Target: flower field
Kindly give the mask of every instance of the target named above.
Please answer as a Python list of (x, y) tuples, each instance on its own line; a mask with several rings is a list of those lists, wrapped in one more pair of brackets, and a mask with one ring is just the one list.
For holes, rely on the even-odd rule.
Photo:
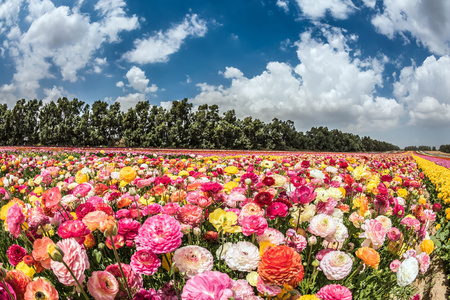
[(419, 299), (415, 281), (426, 276), (429, 266), (437, 259), (444, 259), (448, 244), (450, 209), (449, 169), (410, 153), (384, 154), (217, 151), (70, 148), (0, 148), (1, 251), (0, 299), (132, 299), (324, 299)]

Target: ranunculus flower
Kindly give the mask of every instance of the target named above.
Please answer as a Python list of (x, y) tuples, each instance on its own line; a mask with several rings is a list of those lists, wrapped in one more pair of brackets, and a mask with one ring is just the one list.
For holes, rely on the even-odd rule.
[(233, 270), (237, 270), (243, 272), (249, 272), (257, 268), (260, 260), (260, 256), (258, 248), (254, 244), (244, 241), (242, 241), (235, 244), (231, 244), (227, 250), (225, 254), (225, 261), (228, 267), (229, 267)]
[(331, 284), (323, 287), (317, 292), (315, 296), (322, 300), (352, 300), (352, 294), (350, 290), (346, 287), (338, 284)]
[(363, 248), (359, 248), (356, 252), (356, 256), (362, 260), (365, 264), (373, 268), (374, 269), (378, 269), (378, 266), (380, 262), (380, 256), (378, 252), (372, 248), (366, 247), (361, 247)]
[(193, 245), (182, 247), (176, 250), (173, 257), (173, 261), (175, 262), (177, 267), (181, 273), (185, 273), (187, 278), (192, 278), (197, 274), (212, 270), (214, 261), (213, 257), (209, 250), (199, 246)]
[(48, 237), (42, 237), (44, 238), (37, 239), (34, 241), (32, 254), (33, 258), (37, 261), (46, 269), (50, 269), (51, 258), (49, 256), (47, 250), (48, 245), (53, 244), (55, 243)]
[[(7, 283), (3, 284), (4, 283), (0, 282), (0, 299), (5, 300), (16, 300), (17, 297), (15, 292), (11, 285)], [(8, 290), (13, 298), (10, 297), (8, 292)]]
[[(127, 264), (121, 263), (121, 266), (127, 282), (131, 290), (140, 290), (143, 286), (143, 279), (141, 274), (136, 273), (132, 270), (131, 266)], [(118, 281), (123, 279), (120, 269), (117, 263), (115, 264), (107, 266), (105, 271), (110, 272)], [(119, 290), (117, 297), (121, 299), (126, 299), (127, 295), (126, 291), (123, 285), (119, 286)]]
[(382, 223), (381, 223), (375, 219), (369, 219), (371, 220), (366, 220), (361, 226), (361, 227), (365, 232), (360, 234), (359, 238), (363, 238), (367, 239), (362, 243), (362, 246), (370, 246), (371, 243), (376, 251), (380, 246), (382, 246), (385, 240), (386, 236), (386, 232), (384, 228)]
[(92, 211), (94, 212), (90, 212), (86, 215), (83, 217), (82, 222), (86, 225), (89, 230), (94, 231), (99, 228), (101, 222), (102, 222), (107, 219), (108, 215), (105, 212), (101, 211)]
[(55, 212), (58, 208), (59, 203), (61, 199), (61, 193), (59, 188), (57, 187), (53, 187), (53, 188), (46, 191), (44, 193), (42, 197), (42, 203), (46, 210), (50, 210), (51, 212)]
[(126, 166), (128, 167), (124, 167), (120, 170), (119, 175), (120, 180), (122, 180), (128, 183), (131, 183), (136, 177), (136, 172), (132, 167)]
[(32, 281), (27, 285), (26, 290), (24, 296), (24, 300), (34, 300), (38, 299), (53, 300), (58, 300), (59, 296), (57, 290), (53, 287), (51, 283), (41, 278), (36, 279), (38, 280)]
[(182, 241), (181, 239), (183, 235), (180, 230), (180, 223), (171, 216), (162, 214), (164, 215), (156, 215), (151, 217), (146, 220), (139, 230), (138, 235), (135, 240), (138, 250), (145, 248), (149, 248), (154, 254), (162, 254), (172, 252), (180, 246)]
[(273, 197), (273, 195), (267, 192), (259, 192), (255, 197), (254, 202), (260, 206), (262, 207), (271, 205)]
[(331, 216), (324, 214), (318, 214), (311, 219), (308, 229), (308, 231), (315, 235), (325, 238), (328, 236), (332, 235), (335, 233), (337, 226), (335, 219)]
[(434, 242), (430, 239), (424, 239), (420, 245), (420, 247), (421, 251), (427, 253), (428, 255), (432, 253), (434, 249)]
[(233, 282), (228, 275), (217, 271), (210, 271), (203, 273), (199, 274), (192, 278), (187, 281), (182, 293), (181, 298), (183, 300), (196, 300), (200, 299), (205, 300), (228, 300), (229, 298), (234, 296), (234, 292), (231, 289), (233, 285)]
[(390, 266), (389, 266), (392, 272), (395, 273), (397, 272), (399, 267), (400, 267), (401, 263), (398, 259), (393, 260), (390, 264)]
[(411, 284), (416, 278), (418, 274), (419, 270), (419, 266), (418, 261), (417, 259), (413, 257), (409, 257), (403, 261), (398, 269), (397, 274), (397, 282), (399, 286), (406, 286)]
[(281, 202), (273, 202), (272, 205), (268, 206), (267, 209), (267, 217), (271, 220), (273, 220), (278, 217), (285, 217), (287, 214), (289, 210), (288, 206), (285, 204)]
[(118, 221), (118, 234), (123, 236), (125, 240), (134, 240), (138, 234), (139, 229), (142, 225), (137, 221), (130, 218), (123, 218)]
[(196, 227), (201, 223), (202, 219), (202, 212), (203, 212), (201, 208), (195, 205), (190, 204), (186, 204), (180, 208), (176, 214), (176, 219), (185, 224), (191, 225), (192, 227)]
[(317, 194), (314, 191), (314, 189), (306, 185), (304, 185), (299, 187), (293, 192), (290, 195), (292, 202), (297, 203), (304, 204), (302, 205), (307, 204), (311, 202), (315, 199)]
[(113, 300), (119, 291), (119, 286), (118, 282), (114, 276), (110, 272), (104, 271), (94, 271), (88, 281), (87, 286), (89, 293), (93, 296), (95, 300)]
[(26, 249), (18, 245), (14, 244), (8, 248), (7, 253), (8, 259), (11, 265), (15, 266), (23, 260), (23, 259), (28, 253)]
[(276, 245), (280, 245), (280, 244), (284, 243), (285, 239), (283, 233), (282, 233), (276, 229), (272, 228), (267, 228), (262, 235), (258, 235), (256, 238), (258, 243), (260, 243), (263, 241), (268, 241)]
[(25, 220), (25, 216), (20, 205), (16, 203), (9, 208), (7, 217), (6, 218), (6, 223), (8, 227), (8, 229), (11, 235), (16, 239), (18, 238), (21, 232), (21, 226), (22, 224)]
[(73, 237), (80, 245), (83, 244), (84, 240), (85, 240), (85, 236), (91, 232), (83, 222), (79, 220), (71, 220), (64, 222), (59, 226), (58, 231), (58, 235), (62, 238), (64, 239)]
[(258, 269), (258, 274), (260, 274), (262, 280), (267, 284), (274, 284), (279, 285), (288, 284), (294, 287), (296, 287), (303, 278), (304, 274), (303, 267), (300, 254), (290, 247), (282, 245), (266, 250), (261, 258)]
[(202, 184), (200, 188), (201, 190), (202, 191), (206, 193), (215, 194), (219, 193), (223, 188), (224, 187), (220, 184), (216, 182), (206, 182)]
[(240, 226), (236, 226), (238, 217), (237, 216), (234, 212), (227, 212), (219, 208), (217, 208), (214, 212), (209, 215), (209, 221), (216, 229), (219, 232), (223, 230), (224, 232), (231, 233), (241, 232), (241, 228)]
[(154, 274), (158, 269), (161, 265), (161, 261), (159, 259), (154, 253), (147, 249), (137, 250), (131, 257), (130, 265), (134, 272), (140, 274), (148, 275), (150, 276)]
[[(90, 267), (89, 260), (87, 256), (86, 251), (74, 238), (69, 238), (59, 241), (57, 244), (62, 250), (64, 254), (63, 260), (72, 271), (75, 276), (79, 282), (83, 282), (85, 278), (84, 271)], [(52, 260), (51, 263), (51, 268), (54, 273), (57, 277), (60, 282), (67, 286), (77, 286), (76, 282), (68, 270), (63, 263)]]
[(266, 219), (263, 217), (255, 215), (251, 215), (243, 218), (241, 222), (241, 226), (242, 232), (245, 236), (249, 236), (254, 233), (257, 235), (262, 235), (267, 228), (268, 228), (268, 224)]
[[(88, 183), (83, 183), (78, 185), (73, 189), (72, 194), (78, 197), (86, 197), (91, 190), (92, 192), (94, 188)], [(91, 195), (93, 196), (92, 193)]]
[(148, 290), (142, 289), (134, 295), (132, 300), (162, 300), (161, 296), (153, 289), (151, 288)]
[(353, 264), (352, 259), (345, 252), (337, 251), (332, 251), (327, 253), (320, 262), (320, 267), (326, 276), (330, 280), (340, 280), (346, 277), (351, 271)]
[(17, 297), (17, 300), (23, 300), (26, 289), (26, 287), (31, 281), (31, 280), (26, 274), (19, 270), (15, 269), (7, 272), (6, 276), (5, 281), (7, 283), (11, 286), (15, 293)]

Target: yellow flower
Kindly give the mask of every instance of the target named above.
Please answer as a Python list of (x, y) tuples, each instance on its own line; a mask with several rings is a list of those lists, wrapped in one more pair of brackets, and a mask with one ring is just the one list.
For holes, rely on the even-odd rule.
[(420, 246), (421, 251), (427, 253), (427, 254), (431, 254), (434, 249), (434, 242), (430, 239), (427, 239), (423, 240)]
[(89, 179), (89, 178), (88, 174), (83, 174), (80, 169), (76, 174), (76, 183), (80, 184), (83, 183), (87, 182)]
[(299, 298), (297, 299), (300, 300), (319, 300), (319, 298), (318, 298), (314, 295), (304, 295)]
[(181, 170), (178, 174), (178, 176), (185, 177), (189, 176), (189, 172), (188, 172), (184, 170), (182, 172)]
[(250, 285), (256, 287), (257, 285), (257, 280), (259, 276), (259, 274), (257, 272), (253, 271), (249, 273), (248, 273), (246, 277), (246, 279)]
[(131, 183), (136, 177), (136, 171), (131, 167), (127, 166), (127, 167), (122, 168), (119, 173), (119, 176), (121, 180), (127, 182), (127, 183)]
[(39, 186), (37, 187), (32, 191), (38, 195), (41, 195), (43, 192), (43, 190), (41, 186)]
[(239, 186), (239, 184), (238, 183), (234, 181), (229, 181), (231, 182), (228, 182), (223, 186), (225, 191), (228, 193), (230, 193), (232, 189)]
[(27, 265), (26, 265), (23, 261), (18, 264), (17, 263), (16, 269), (21, 271), (31, 279), (32, 279), (34, 275), (36, 272), (34, 268)]
[(437, 224), (435, 227), (436, 231), (440, 229), (441, 228), (441, 224)]
[(209, 221), (216, 229), (219, 233), (221, 231), (229, 233), (234, 233), (241, 232), (241, 227), (239, 226), (235, 226), (237, 223), (237, 215), (233, 212), (227, 212), (219, 208), (217, 208), (214, 212), (209, 215)]
[(401, 188), (397, 190), (397, 195), (402, 198), (406, 198), (408, 194), (408, 191), (405, 189)]

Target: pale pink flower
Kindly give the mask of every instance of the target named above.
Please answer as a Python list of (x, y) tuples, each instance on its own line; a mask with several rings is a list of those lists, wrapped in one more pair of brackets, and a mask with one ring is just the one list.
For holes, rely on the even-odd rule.
[(135, 273), (147, 275), (153, 275), (158, 269), (161, 265), (161, 261), (154, 253), (147, 249), (137, 250), (131, 257), (130, 265), (132, 269)]
[(349, 219), (353, 224), (356, 228), (360, 228), (361, 225), (364, 221), (364, 217), (360, 216), (357, 212), (353, 212), (349, 217)]
[(110, 272), (104, 271), (94, 271), (88, 281), (87, 286), (88, 290), (95, 300), (113, 300), (117, 294), (119, 290), (119, 285), (116, 279)]
[(156, 215), (151, 217), (146, 220), (139, 230), (138, 235), (135, 240), (136, 244), (138, 250), (148, 248), (155, 254), (162, 254), (172, 252), (180, 246), (182, 241), (182, 233), (180, 230), (180, 223), (171, 216), (163, 214), (164, 215)]
[[(72, 271), (79, 282), (83, 282), (85, 278), (84, 271), (90, 267), (89, 260), (85, 249), (73, 238), (70, 238), (59, 241), (57, 244), (62, 250), (64, 254), (63, 260)], [(68, 270), (63, 263), (52, 260), (50, 265), (53, 272), (57, 277), (60, 282), (67, 286), (77, 286), (76, 282)]]
[(236, 295), (241, 297), (245, 299), (248, 297), (254, 296), (254, 292), (252, 286), (251, 287), (247, 280), (241, 279), (239, 280), (233, 280), (233, 285), (231, 289), (234, 291)]
[(334, 218), (328, 215), (324, 214), (318, 214), (311, 219), (308, 229), (309, 232), (317, 236), (319, 236), (324, 238), (335, 233), (337, 225), (337, 224)]
[(22, 224), (25, 220), (25, 216), (20, 205), (16, 203), (8, 209), (8, 214), (6, 218), (6, 223), (8, 227), (8, 229), (11, 235), (16, 239), (18, 238), (21, 232), (21, 226)]
[(298, 252), (301, 253), (307, 246), (307, 242), (306, 238), (302, 235), (296, 233), (294, 229), (288, 229), (286, 233), (287, 236), (286, 241), (286, 245), (294, 249)]
[(395, 273), (397, 272), (401, 264), (401, 263), (402, 262), (397, 259), (393, 260), (390, 264), (390, 266), (389, 266), (392, 272)]
[(92, 189), (93, 192), (93, 186), (87, 183), (83, 183), (78, 185), (73, 189), (73, 190), (72, 194), (78, 197), (86, 197)]
[(324, 273), (326, 277), (330, 280), (340, 280), (346, 277), (351, 271), (353, 264), (352, 260), (349, 255), (344, 252), (338, 251), (332, 251), (327, 253), (320, 262), (320, 267)]
[(361, 226), (361, 228), (365, 231), (359, 235), (360, 238), (364, 238), (366, 239), (362, 244), (363, 247), (369, 247), (371, 243), (373, 245), (373, 249), (376, 250), (381, 246), (382, 246), (385, 240), (386, 236), (386, 232), (383, 226), (383, 224), (378, 221), (374, 219), (369, 219), (371, 220), (366, 220)]
[(176, 214), (176, 219), (182, 223), (183, 223), (193, 226), (191, 227), (195, 227), (197, 226), (201, 223), (203, 210), (199, 207), (195, 205), (190, 204), (186, 204), (179, 209)]
[(436, 219), (436, 213), (429, 209), (427, 209), (423, 211), (423, 215), (425, 219), (431, 222), (434, 222)]
[(211, 271), (213, 267), (214, 259), (210, 251), (202, 247), (194, 245), (190, 245), (177, 249), (174, 254), (173, 259), (177, 267), (181, 273), (185, 273), (187, 278), (192, 278), (198, 274), (206, 272)]
[(258, 243), (260, 243), (263, 241), (268, 241), (276, 245), (280, 245), (280, 244), (284, 243), (285, 238), (283, 234), (279, 231), (277, 229), (271, 228), (268, 227), (264, 232), (262, 235), (258, 235), (256, 238)]
[(352, 300), (352, 294), (350, 290), (346, 287), (339, 284), (331, 284), (321, 288), (316, 294), (315, 296), (322, 300)]
[(281, 293), (282, 292), (282, 288), (275, 284), (271, 285), (264, 283), (262, 279), (258, 275), (257, 284), (257, 289), (259, 293), (272, 297), (273, 297)]
[(240, 193), (234, 192), (231, 193), (231, 194), (226, 197), (226, 202), (227, 206), (232, 207), (236, 207), (238, 203), (242, 202), (246, 200), (246, 196)]
[(318, 193), (314, 192), (314, 188), (305, 185), (298, 187), (295, 191), (290, 193), (290, 197), (293, 203), (307, 204), (311, 202), (316, 198), (317, 194)]
[(415, 231), (419, 231), (420, 229), (420, 221), (414, 218), (415, 217), (408, 216), (401, 220), (401, 224), (404, 225), (409, 229), (413, 228)]
[(182, 293), (181, 298), (183, 300), (228, 300), (229, 297), (233, 297), (234, 293), (231, 289), (233, 285), (233, 282), (228, 275), (217, 271), (211, 271), (199, 274), (192, 278), (187, 281)]
[(241, 210), (241, 212), (238, 218), (239, 223), (240, 222), (247, 216), (253, 215), (260, 216), (264, 217), (265, 212), (264, 211), (260, 206), (255, 203), (251, 202), (253, 203), (248, 203), (243, 206)]
[(403, 258), (406, 259), (412, 257), (417, 258), (417, 254), (415, 250), (414, 249), (410, 249), (406, 251), (403, 254)]
[(268, 224), (266, 219), (264, 217), (255, 215), (251, 215), (243, 218), (241, 222), (242, 233), (246, 236), (249, 236), (254, 233), (257, 235), (262, 235), (267, 228), (268, 228)]
[[(131, 266), (127, 264), (121, 263), (121, 266), (127, 282), (131, 290), (136, 290), (136, 291), (140, 290), (143, 286), (143, 279), (141, 274), (136, 273), (132, 270)], [(111, 273), (118, 281), (123, 279), (118, 263), (106, 266), (106, 271)], [(120, 285), (118, 294), (116, 298), (122, 299), (127, 299), (127, 295), (124, 285)]]
[(338, 203), (334, 198), (330, 197), (326, 200), (328, 201), (319, 201), (316, 206), (317, 214), (323, 214), (332, 215), (337, 204)]
[(250, 242), (242, 241), (231, 245), (226, 252), (225, 261), (228, 267), (233, 270), (237, 270), (243, 272), (249, 272), (257, 268), (260, 260), (260, 256), (259, 249), (253, 244)]
[(425, 274), (428, 269), (430, 265), (430, 256), (426, 253), (424, 252), (417, 256), (417, 259), (420, 265), (420, 272), (423, 274)]
[(399, 229), (395, 227), (391, 227), (387, 233), (388, 239), (392, 241), (398, 241), (401, 237), (402, 234), (401, 233)]

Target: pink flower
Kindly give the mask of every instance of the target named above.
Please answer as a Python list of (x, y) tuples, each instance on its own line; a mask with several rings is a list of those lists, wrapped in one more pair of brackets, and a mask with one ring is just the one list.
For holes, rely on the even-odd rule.
[(254, 292), (252, 287), (250, 285), (247, 280), (239, 279), (241, 280), (235, 280), (233, 281), (233, 285), (231, 289), (238, 295), (244, 298), (245, 299), (248, 297), (254, 296)]
[[(122, 263), (121, 262), (121, 266), (128, 284), (131, 290), (140, 290), (143, 286), (143, 279), (141, 274), (138, 274), (133, 271), (130, 265)], [(123, 280), (120, 269), (117, 263), (106, 267), (106, 271), (111, 273), (115, 277), (118, 282)], [(118, 293), (117, 298), (123, 299), (127, 299), (127, 294), (125, 289), (123, 285), (120, 285), (119, 288), (120, 289)]]
[(73, 190), (72, 194), (78, 197), (86, 197), (91, 190), (93, 190), (93, 188), (90, 184), (86, 183), (82, 183), (82, 184), (77, 185)]
[(12, 236), (16, 239), (18, 238), (21, 232), (21, 225), (25, 220), (25, 216), (20, 205), (16, 203), (8, 209), (8, 214), (6, 220), (6, 224), (7, 222), (8, 229)]
[(263, 217), (255, 215), (251, 215), (242, 219), (241, 224), (242, 232), (245, 236), (249, 236), (254, 233), (261, 236), (268, 227), (268, 224), (266, 219)]
[[(73, 238), (69, 238), (60, 241), (56, 244), (61, 248), (64, 253), (63, 261), (64, 261), (72, 271), (79, 282), (83, 282), (85, 278), (84, 271), (90, 267), (89, 260), (86, 253), (86, 250), (80, 246), (80, 244)], [(51, 263), (51, 268), (54, 273), (57, 277), (60, 282), (67, 286), (77, 286), (76, 282), (68, 270), (63, 263), (52, 260)]]
[(180, 230), (180, 223), (172, 217), (164, 214), (162, 215), (156, 215), (151, 217), (146, 220), (139, 230), (138, 235), (135, 240), (138, 250), (145, 248), (149, 248), (154, 254), (162, 254), (172, 252), (180, 246), (182, 241), (182, 234)]
[(380, 222), (375, 219), (369, 219), (371, 220), (366, 220), (361, 226), (361, 228), (366, 231), (365, 232), (360, 234), (359, 238), (364, 238), (366, 239), (362, 244), (363, 247), (369, 247), (371, 243), (372, 245), (373, 243), (373, 249), (375, 250), (382, 246), (385, 240), (386, 236), (386, 232), (381, 222)]
[(229, 297), (233, 297), (234, 293), (231, 289), (233, 285), (233, 282), (228, 275), (217, 271), (211, 271), (209, 272), (201, 273), (190, 279), (186, 283), (184, 287), (182, 292), (181, 299), (186, 300), (228, 300)]
[(158, 269), (161, 265), (161, 262), (155, 254), (149, 250), (144, 249), (138, 251), (133, 254), (131, 258), (130, 265), (132, 269), (135, 273), (147, 275), (153, 275)]
[(223, 186), (218, 183), (214, 182), (206, 182), (202, 184), (200, 188), (201, 190), (202, 191), (206, 193), (216, 194), (220, 192), (223, 188)]
[(267, 216), (270, 220), (274, 220), (277, 217), (284, 217), (287, 215), (288, 211), (288, 207), (286, 204), (279, 202), (273, 202), (272, 205), (268, 206), (267, 209)]
[(398, 204), (394, 206), (393, 211), (393, 215), (400, 217), (400, 218), (403, 217), (405, 210), (403, 206)]
[(290, 195), (292, 202), (297, 203), (303, 204), (307, 204), (311, 202), (315, 199), (317, 195), (314, 191), (314, 188), (305, 185), (298, 187), (294, 192), (290, 193)]
[(324, 256), (330, 252), (335, 251), (334, 249), (328, 248), (327, 249), (323, 249), (319, 251), (316, 255), (316, 259), (320, 261), (322, 260)]
[(86, 235), (87, 235), (91, 232), (83, 222), (79, 220), (70, 220), (61, 224), (59, 228), (58, 229), (58, 234), (61, 238), (65, 239), (73, 237), (80, 245), (83, 244)]
[(28, 253), (26, 249), (18, 245), (14, 244), (8, 248), (7, 253), (8, 259), (11, 265), (16, 266), (19, 264)]
[(267, 228), (262, 235), (258, 235), (257, 238), (257, 242), (260, 243), (263, 241), (268, 241), (276, 245), (280, 245), (280, 244), (284, 243), (285, 238), (283, 234), (279, 231), (277, 229), (271, 228)]
[(346, 253), (339, 251), (332, 251), (327, 253), (320, 262), (320, 267), (326, 276), (330, 280), (340, 280), (346, 277), (351, 271), (353, 264), (352, 259)]
[(88, 290), (95, 300), (113, 300), (117, 294), (119, 290), (119, 285), (116, 279), (110, 272), (104, 271), (96, 271), (92, 273), (92, 274), (87, 283)]
[(182, 223), (190, 225), (193, 227), (196, 227), (201, 223), (202, 219), (202, 212), (203, 212), (201, 208), (195, 205), (189, 204), (187, 204), (180, 208), (176, 214), (176, 219)]
[[(5, 282), (5, 283), (0, 282), (0, 299), (5, 300), (13, 300), (17, 299), (16, 293), (10, 284)], [(13, 298), (11, 299), (9, 295), (8, 291), (8, 289), (11, 294)], [(5, 287), (6, 285), (6, 289)]]
[(146, 212), (148, 216), (152, 216), (158, 214), (160, 214), (162, 211), (162, 206), (160, 204), (156, 203), (150, 203), (150, 204), (144, 207), (144, 212)]
[(85, 202), (87, 203), (80, 204), (77, 208), (76, 211), (77, 219), (78, 219), (82, 220), (88, 213), (94, 211), (95, 209), (93, 204), (89, 202)]
[(125, 219), (120, 219), (118, 222), (118, 234), (123, 236), (125, 240), (134, 240), (138, 234), (139, 229), (141, 225), (138, 221), (128, 218), (123, 218)]
[(417, 258), (417, 254), (415, 250), (414, 249), (410, 249), (406, 251), (405, 251), (402, 256), (405, 259), (412, 257)]
[(186, 273), (186, 278), (192, 278), (199, 273), (203, 273), (207, 271), (211, 271), (213, 267), (214, 259), (210, 251), (202, 247), (194, 245), (190, 245), (177, 249), (174, 254), (173, 259), (177, 267), (181, 273)]
[(301, 253), (307, 246), (307, 242), (306, 238), (302, 235), (296, 233), (294, 229), (289, 229), (286, 233), (287, 236), (286, 241), (286, 245), (294, 249), (298, 252)]
[(334, 234), (336, 230), (337, 226), (337, 224), (334, 218), (328, 215), (324, 214), (318, 214), (311, 219), (308, 229), (309, 232), (317, 236), (320, 236), (324, 238), (326, 237)]
[(415, 231), (419, 231), (420, 229), (420, 221), (412, 217), (405, 217), (405, 218), (401, 220), (401, 224), (404, 225), (409, 229), (413, 228)]
[(392, 272), (395, 273), (397, 272), (401, 264), (401, 262), (397, 259), (393, 261), (392, 261), (389, 266)]
[(395, 227), (391, 227), (387, 233), (388, 239), (392, 241), (398, 241), (401, 237), (402, 234), (401, 233), (399, 229)]
[(188, 193), (187, 193), (186, 197), (186, 201), (190, 204), (197, 204), (197, 200), (201, 195), (199, 191), (192, 191)]
[(262, 294), (267, 295), (271, 297), (273, 297), (281, 293), (282, 292), (282, 288), (275, 284), (271, 285), (264, 283), (262, 279), (258, 275), (257, 284), (257, 290)]
[[(133, 300), (162, 300), (161, 296), (159, 295), (158, 294), (154, 289), (150, 288), (148, 291), (142, 288), (141, 290), (134, 295)], [(171, 299), (169, 298), (164, 298), (167, 299)], [(177, 299), (179, 299), (175, 297), (177, 296), (174, 297)]]
[(162, 213), (165, 214), (172, 216), (176, 214), (180, 208), (179, 204), (174, 202), (173, 202), (165, 204), (162, 208)]
[(316, 294), (317, 295), (314, 295), (322, 300), (352, 300), (352, 294), (350, 290), (346, 287), (338, 284), (331, 284), (321, 288)]
[(420, 266), (420, 270), (422, 274), (425, 274), (428, 269), (430, 265), (430, 256), (426, 253), (424, 252), (417, 256)]
[(337, 204), (338, 203), (334, 198), (330, 197), (329, 197), (326, 202), (322, 201), (319, 201), (316, 207), (317, 214), (322, 214), (332, 215)]
[(37, 207), (29, 209), (28, 211), (28, 215), (27, 222), (30, 231), (32, 231), (36, 230), (39, 226), (40, 225), (44, 225), (50, 221), (49, 217), (45, 215), (41, 207), (37, 206)]
[(255, 215), (260, 216), (264, 216), (264, 210), (258, 205), (254, 203), (247, 203), (242, 207), (241, 212), (239, 215), (238, 220), (240, 223), (246, 216)]

